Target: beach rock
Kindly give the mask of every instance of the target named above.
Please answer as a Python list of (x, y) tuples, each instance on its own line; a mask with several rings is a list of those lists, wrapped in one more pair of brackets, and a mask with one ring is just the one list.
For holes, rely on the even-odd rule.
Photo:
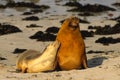
[(13, 52), (13, 54), (23, 53), (23, 52), (27, 50), (28, 49), (22, 49), (16, 48)]
[(79, 31), (81, 32), (83, 38), (85, 39), (87, 37), (94, 37), (94, 32), (92, 31), (88, 32), (90, 31), (84, 30)]
[(21, 15), (32, 15), (34, 13), (30, 12), (25, 12)]
[(88, 24), (91, 23), (85, 20), (79, 19), (80, 23), (84, 23)]
[(7, 24), (4, 24), (0, 23), (0, 35), (9, 34), (11, 33), (22, 32), (20, 29), (15, 26)]
[[(91, 23), (85, 20), (79, 19), (80, 24), (81, 23), (86, 23), (88, 24)], [(63, 23), (65, 20), (66, 19), (62, 20), (61, 19), (60, 23)]]
[(6, 58), (2, 57), (0, 57), (0, 60), (8, 60)]
[(101, 28), (101, 26), (88, 26), (88, 29), (97, 29)]
[(103, 27), (98, 27), (95, 32), (95, 34), (100, 35), (104, 35), (115, 34), (120, 33), (120, 23), (117, 23), (117, 24), (111, 27), (110, 25), (106, 25)]
[(44, 37), (39, 37), (37, 41), (54, 41), (56, 39), (56, 35), (50, 33), (46, 33), (45, 32)]
[(57, 32), (58, 34), (59, 28), (55, 27), (50, 27), (48, 28), (47, 28), (45, 32), (52, 33), (56, 34)]
[(87, 54), (98, 53), (106, 53), (103, 51), (95, 51), (91, 50), (87, 52)]
[(11, 7), (9, 8), (18, 7), (22, 7), (33, 8), (46, 9), (51, 8), (49, 6), (43, 5), (38, 5), (31, 2), (9, 2), (5, 5), (0, 5), (0, 8), (4, 8)]
[(64, 4), (64, 6), (77, 7), (83, 7), (81, 6), (83, 5), (78, 2), (68, 2)]
[(31, 16), (29, 17), (24, 18), (21, 20), (33, 21), (38, 21), (40, 19), (36, 16)]
[(43, 10), (39, 9), (33, 9), (29, 12), (32, 12), (34, 14), (43, 12)]
[(112, 37), (106, 37), (108, 38), (105, 37), (101, 37), (103, 38), (100, 38), (94, 42), (96, 43), (100, 43), (104, 45), (115, 44), (116, 43), (120, 43), (120, 38), (113, 39)]
[(95, 15), (89, 12), (82, 12), (84, 13), (80, 13), (77, 15), (82, 16), (93, 16)]
[(86, 53), (88, 54), (97, 53), (105, 53), (106, 54), (110, 52), (115, 52), (113, 51), (98, 51), (90, 50)]
[(35, 24), (31, 24), (25, 27), (29, 28), (33, 28), (42, 27), (44, 26), (40, 26)]
[(33, 39), (37, 39), (37, 41), (54, 41), (56, 37), (56, 35), (46, 32), (39, 31), (33, 35), (28, 38)]
[(98, 4), (87, 4), (83, 5), (78, 2), (69, 2), (65, 4), (65, 6), (69, 6), (76, 7), (67, 11), (69, 11), (72, 12), (70, 11), (75, 12), (92, 12), (96, 13), (106, 11), (115, 11), (115, 9), (104, 5)]
[(38, 39), (39, 37), (43, 37), (44, 35), (45, 34), (41, 31), (36, 32), (33, 36), (28, 37), (31, 39)]
[(111, 34), (113, 32), (114, 33), (112, 30), (112, 29), (110, 25), (106, 25), (103, 27), (96, 28), (98, 29), (95, 31), (95, 34), (104, 35)]
[(119, 22), (113, 26), (107, 25), (103, 26), (105, 27), (99, 26), (88, 26), (88, 29), (95, 29), (95, 31), (96, 29), (95, 34), (100, 35), (105, 35), (116, 34), (120, 33), (120, 22)]
[[(35, 34), (29, 37), (31, 39), (37, 39), (37, 41), (54, 41), (56, 37), (56, 35), (59, 30), (59, 28), (55, 27), (51, 27), (49, 28), (48, 28), (44, 31), (46, 32), (39, 31), (35, 33)], [(82, 30), (81, 33), (83, 38), (85, 39), (87, 37), (93, 37), (95, 35), (93, 33), (95, 32), (90, 31), (92, 32), (85, 31), (87, 30)]]
[(111, 5), (115, 6), (120, 7), (120, 3), (114, 3)]
[(119, 16), (115, 18), (110, 19), (113, 20), (118, 21), (120, 24), (120, 16)]

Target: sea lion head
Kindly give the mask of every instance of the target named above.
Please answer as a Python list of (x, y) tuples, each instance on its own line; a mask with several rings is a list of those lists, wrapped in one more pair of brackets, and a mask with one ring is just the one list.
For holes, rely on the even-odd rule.
[(69, 29), (73, 31), (74, 30), (79, 29), (79, 19), (76, 17), (70, 16), (72, 17), (67, 18), (63, 23), (62, 26), (65, 26), (63, 27)]

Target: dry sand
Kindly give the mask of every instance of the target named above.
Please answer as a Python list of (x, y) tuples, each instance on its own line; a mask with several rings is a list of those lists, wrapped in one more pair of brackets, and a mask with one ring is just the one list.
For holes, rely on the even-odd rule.
[[(34, 34), (38, 31), (44, 31), (49, 27), (55, 26), (60, 27), (61, 23), (60, 25), (59, 21), (64, 19), (67, 18), (66, 15), (60, 16), (59, 15), (51, 16), (48, 18), (42, 18), (38, 21), (23, 21), (20, 19), (26, 16), (19, 15), (9, 16), (9, 17), (3, 14), (0, 14), (0, 22), (2, 23), (6, 22), (10, 24), (14, 25), (21, 29), (23, 32), (4, 35), (0, 36), (0, 57), (6, 58), (6, 60), (0, 60), (0, 80), (120, 80), (120, 43), (114, 44), (110, 44), (109, 46), (105, 46), (101, 44), (97, 43), (95, 43), (95, 40), (104, 36), (96, 35), (94, 37), (88, 38), (85, 39), (86, 48), (86, 52), (90, 50), (92, 50), (97, 51), (95, 50), (101, 51), (105, 51), (105, 53), (98, 53), (87, 54), (88, 59), (88, 63), (90, 68), (83, 70), (79, 70), (63, 71), (55, 72), (57, 71), (45, 73), (16, 73), (15, 70), (16, 69), (15, 65), (16, 59), (17, 61), (18, 54), (13, 54), (13, 52), (15, 48), (26, 49), (30, 49), (37, 50), (41, 52), (50, 42), (43, 42), (29, 39), (30, 36)], [(92, 21), (89, 25), (102, 25), (109, 24), (113, 25), (117, 22), (108, 20), (103, 19), (105, 20)], [(26, 25), (30, 25), (31, 24), (35, 24), (43, 26), (44, 27), (36, 28), (26, 28)], [(84, 24), (80, 23), (80, 26), (81, 30), (86, 30), (88, 26), (88, 24)], [(116, 35), (108, 35), (111, 37), (115, 37), (113, 38), (119, 37), (119, 34), (114, 34)], [(107, 54), (106, 52), (108, 51), (113, 51), (115, 52), (110, 52)], [(102, 23), (100, 22), (103, 21)]]

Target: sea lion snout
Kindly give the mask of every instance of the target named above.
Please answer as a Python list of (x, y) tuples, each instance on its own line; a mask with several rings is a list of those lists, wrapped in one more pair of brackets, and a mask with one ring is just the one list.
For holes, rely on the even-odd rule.
[(75, 28), (79, 27), (79, 19), (76, 17), (71, 17), (69, 18), (70, 20), (68, 25), (70, 28), (77, 29)]

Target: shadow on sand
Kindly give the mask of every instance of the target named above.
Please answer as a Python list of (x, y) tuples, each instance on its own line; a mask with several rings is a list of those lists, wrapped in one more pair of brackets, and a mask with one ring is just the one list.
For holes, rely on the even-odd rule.
[(105, 59), (109, 59), (105, 57), (94, 57), (96, 58), (89, 59), (88, 62), (88, 67), (90, 68), (98, 66), (102, 64)]

